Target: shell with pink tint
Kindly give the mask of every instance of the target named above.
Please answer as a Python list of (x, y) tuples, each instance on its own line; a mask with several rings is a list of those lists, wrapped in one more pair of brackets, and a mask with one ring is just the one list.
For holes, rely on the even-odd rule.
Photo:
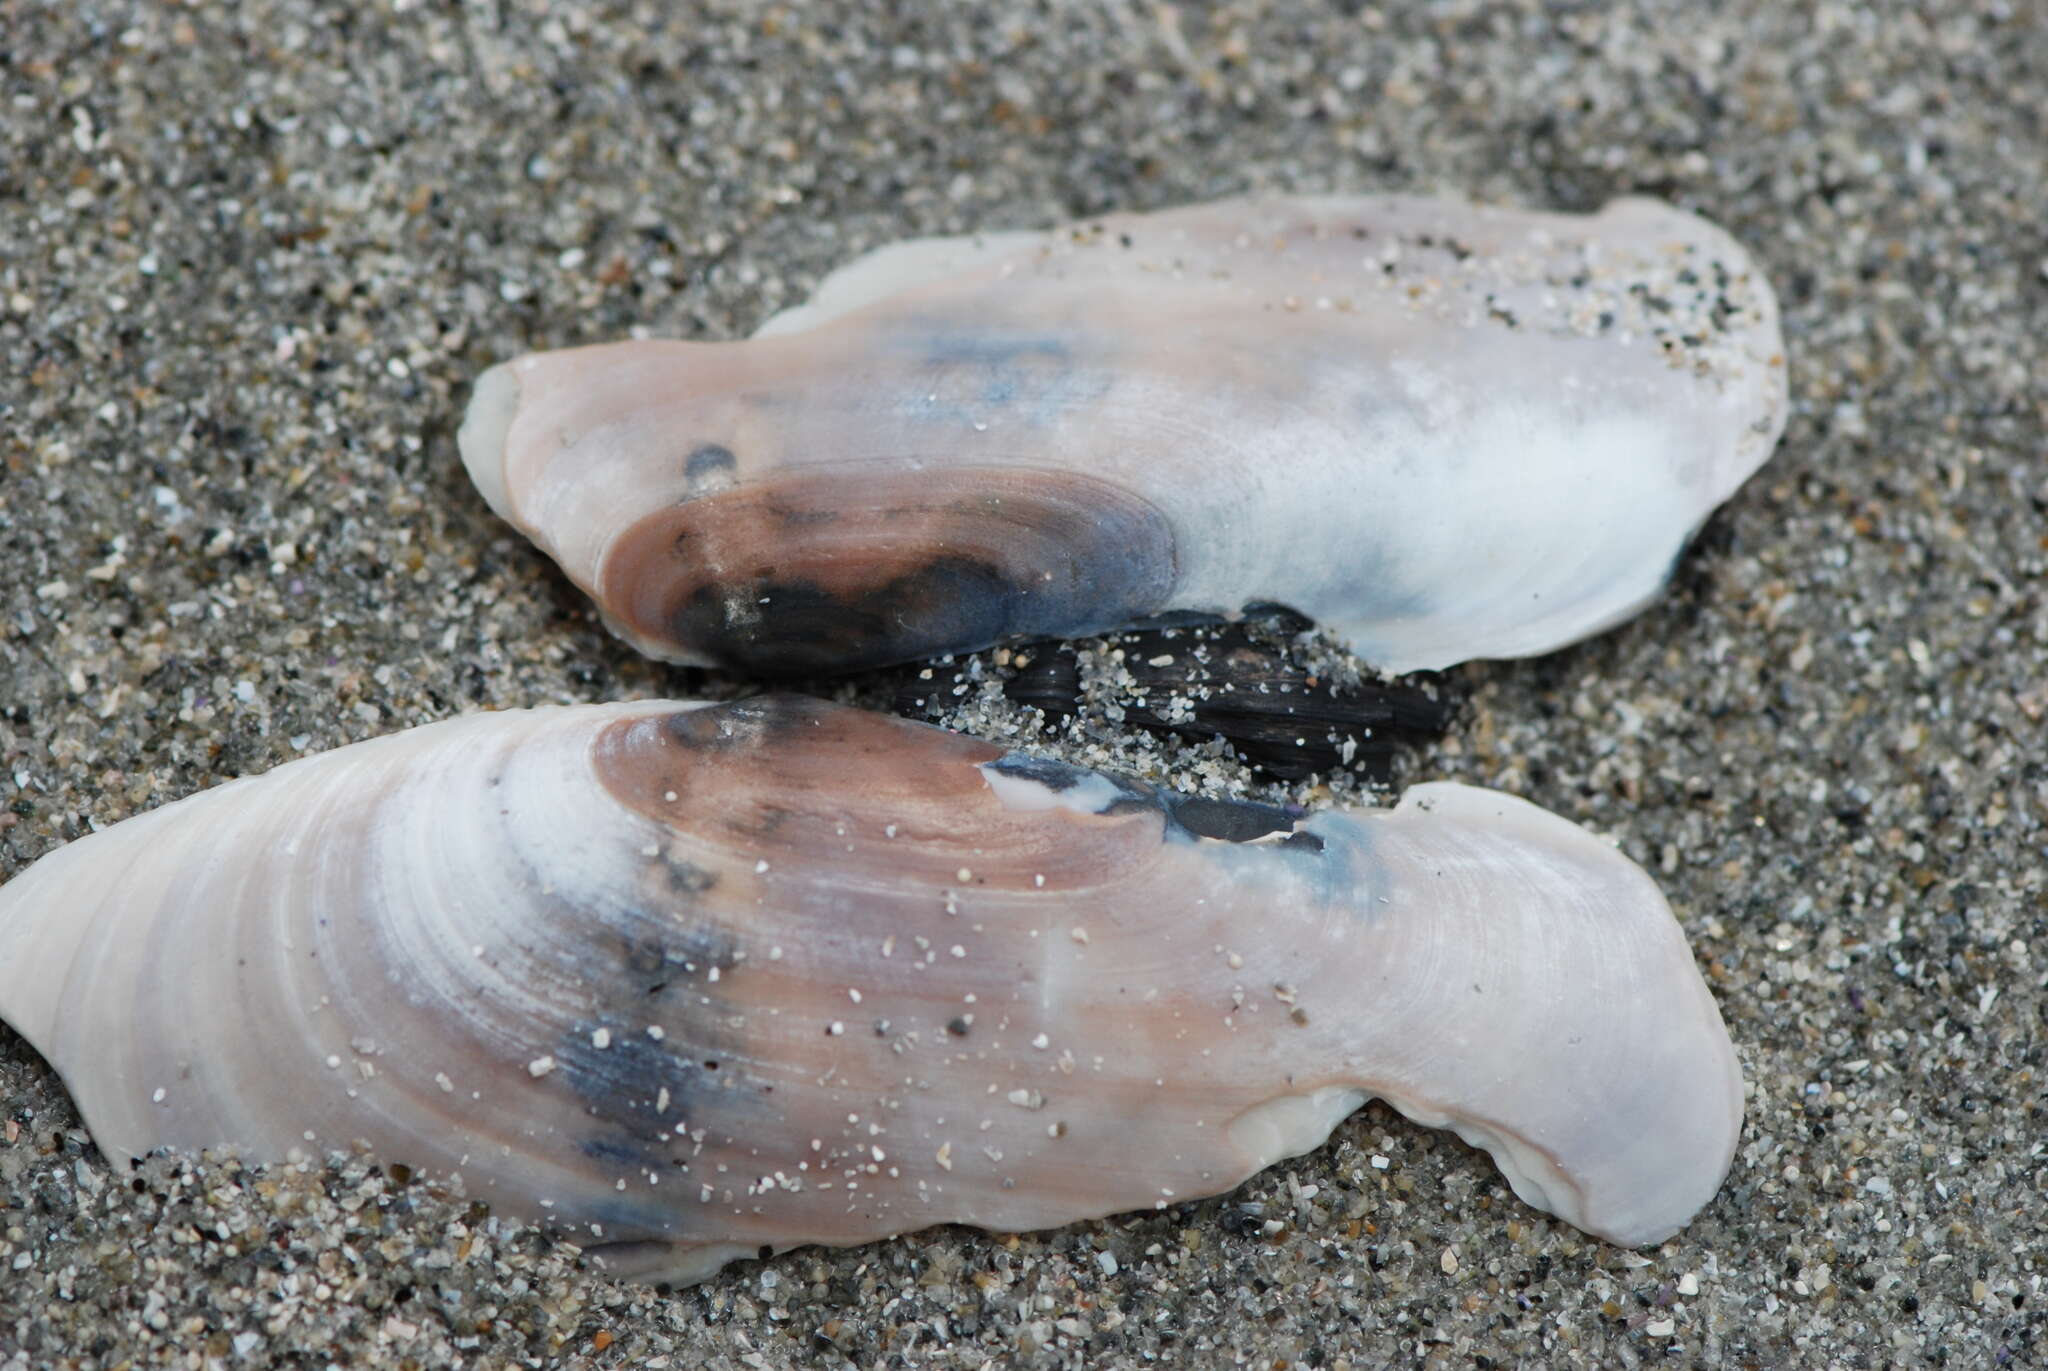
[(1271, 603), (1307, 614), (1387, 672), (1542, 653), (1616, 624), (1653, 599), (1692, 532), (1770, 453), (1787, 417), (1786, 381), (1775, 301), (1762, 273), (1724, 232), (1670, 206), (1635, 198), (1580, 217), (1402, 196), (1236, 200), (1151, 214), (1114, 215), (1051, 231), (899, 243), (856, 261), (746, 342), (642, 341), (527, 355), (481, 376), (460, 435), (464, 461), (493, 509), (550, 553), (626, 639), (659, 658), (769, 673), (836, 671), (980, 648), (1006, 638), (1072, 637), (1182, 613), (1228, 617)]
[(1602, 842), (1520, 800), (1454, 785), (1416, 786), (1395, 809), (1314, 814), (1178, 794), (902, 721), (790, 696), (712, 707), (655, 702), (473, 716), (326, 753), (175, 803), (57, 851), (0, 890), (0, 1014), (55, 1064), (108, 1157), (224, 1146), (260, 1162), (365, 1144), (382, 1160), (460, 1179), (497, 1212), (554, 1222), (617, 1272), (697, 1280), (732, 1259), (809, 1243), (854, 1244), (945, 1222), (1024, 1230), (1223, 1192), (1278, 1159), (1308, 1150), (1371, 1095), (1488, 1150), (1526, 1202), (1624, 1245), (1661, 1240), (1710, 1199), (1728, 1167), (1741, 1115), (1741, 1083), (1725, 1031), (1668, 909), (1645, 874)]

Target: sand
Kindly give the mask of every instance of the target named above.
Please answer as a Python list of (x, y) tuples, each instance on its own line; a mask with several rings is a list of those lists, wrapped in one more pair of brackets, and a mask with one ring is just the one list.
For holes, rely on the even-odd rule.
[[(742, 689), (636, 659), (468, 487), (452, 439), (471, 378), (517, 351), (626, 336), (738, 337), (861, 249), (908, 234), (1019, 226), (1252, 190), (1434, 190), (1570, 210), (1645, 191), (1711, 215), (1762, 260), (1784, 302), (1795, 413), (1778, 455), (1710, 525), (1664, 601), (1622, 629), (1543, 660), (1464, 666), (1442, 682), (1464, 713), (1405, 773), (1504, 786), (1609, 836), (1662, 882), (1721, 1004), (1750, 1084), (1746, 1129), (1726, 1188), (1677, 1238), (1639, 1254), (1606, 1246), (1519, 1204), (1483, 1155), (1371, 1105), (1319, 1149), (1217, 1199), (1040, 1234), (939, 1231), (845, 1252), (800, 1250), (675, 1293), (612, 1284), (561, 1243), (361, 1161), (263, 1172), (163, 1160), (117, 1176), (33, 1051), (0, 1029), (0, 1366), (877, 1366), (2000, 1366), (2042, 1357), (2042, 924), (2048, 909), (2048, 481), (2041, 339), (2048, 334), (2048, 37), (2038, 5), (1485, 5), (1020, 5), (546, 6), (525, 1), (0, 4), (0, 877), (66, 840), (225, 778), (470, 708)], [(1299, 793), (1205, 750), (1131, 734), (1102, 697), (1053, 747), (1260, 799)], [(1001, 660), (940, 668), (960, 725), (1032, 738), (1038, 719), (1003, 700)], [(886, 704), (905, 680), (885, 673), (838, 689)]]

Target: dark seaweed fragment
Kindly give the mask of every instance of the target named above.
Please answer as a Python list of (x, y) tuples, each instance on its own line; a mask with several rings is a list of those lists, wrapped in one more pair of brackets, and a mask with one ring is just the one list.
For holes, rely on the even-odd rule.
[[(1444, 732), (1457, 708), (1436, 685), (1411, 679), (1369, 682), (1343, 689), (1311, 675), (1286, 649), (1240, 624), (1194, 630), (1139, 632), (1118, 637), (1134, 687), (1120, 701), (1126, 723), (1158, 733), (1193, 739), (1221, 736), (1254, 768), (1285, 781), (1352, 768), (1376, 784), (1390, 784), (1399, 752)], [(1034, 648), (1004, 687), (1007, 697), (1060, 721), (1079, 713), (1083, 692), (1079, 662), (1070, 644)], [(912, 682), (899, 692), (899, 712), (917, 714), (931, 691), (929, 682)], [(1187, 700), (1187, 707), (1164, 712), (1173, 700)]]

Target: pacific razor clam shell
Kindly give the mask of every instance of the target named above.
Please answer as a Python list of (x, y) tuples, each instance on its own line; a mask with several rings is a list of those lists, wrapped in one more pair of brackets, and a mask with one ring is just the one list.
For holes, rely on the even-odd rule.
[(1644, 873), (1601, 841), (1523, 801), (1447, 783), (1413, 787), (1395, 810), (1316, 814), (1181, 796), (916, 724), (792, 696), (711, 707), (652, 702), (470, 716), (323, 754), (177, 802), (57, 851), (0, 890), (0, 1013), (56, 1066), (109, 1158), (226, 1145), (257, 1161), (365, 1143), (383, 1160), (459, 1176), (496, 1211), (555, 1221), (621, 1273), (690, 1281), (733, 1259), (806, 1243), (853, 1244), (949, 1221), (1017, 1231), (1216, 1193), (1316, 1144), (1370, 1095), (1490, 1151), (1522, 1199), (1621, 1244), (1659, 1241), (1712, 1197), (1729, 1164), (1742, 1110), (1739, 1073), (1720, 1019), (1666, 905)]
[(862, 257), (746, 342), (637, 341), (523, 356), (480, 377), (460, 434), (464, 462), (493, 509), (551, 554), (625, 639), (658, 658), (777, 674), (851, 669), (983, 647), (1008, 637), (1078, 637), (1178, 612), (1230, 616), (1268, 602), (1307, 614), (1383, 671), (1547, 652), (1620, 622), (1654, 598), (1693, 531), (1770, 454), (1786, 420), (1786, 378), (1775, 300), (1761, 272), (1723, 231), (1667, 205), (1630, 198), (1589, 216), (1514, 211), (1413, 197), (1245, 199), (1146, 215), (1114, 215), (1043, 233), (910, 241)]

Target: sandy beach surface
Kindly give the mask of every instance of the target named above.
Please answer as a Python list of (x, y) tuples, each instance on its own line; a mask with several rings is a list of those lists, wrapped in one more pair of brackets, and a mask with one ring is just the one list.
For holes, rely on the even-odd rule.
[[(737, 338), (862, 249), (911, 234), (1025, 226), (1258, 190), (1424, 190), (1569, 210), (1648, 192), (1713, 217), (1759, 257), (1782, 298), (1795, 403), (1780, 452), (1708, 526), (1664, 600), (1624, 628), (1541, 660), (1467, 665), (1439, 683), (1462, 713), (1403, 773), (1504, 787), (1608, 836), (1659, 879), (1720, 1004), (1748, 1079), (1747, 1123), (1724, 1190), (1678, 1237), (1641, 1253), (1609, 1247), (1518, 1203), (1484, 1154), (1369, 1105), (1319, 1149), (1218, 1198), (1036, 1234), (941, 1230), (847, 1251), (801, 1249), (676, 1292), (613, 1283), (561, 1241), (361, 1159), (295, 1168), (157, 1158), (124, 1176), (92, 1144), (57, 1078), (19, 1037), (0, 1028), (0, 1369), (220, 1366), (973, 1367), (1992, 1367), (2043, 1362), (2044, 925), (2048, 925), (2048, 363), (2048, 10), (2021, 0), (1907, 4), (1180, 3), (564, 5), (527, 0), (0, 2), (0, 879), (66, 841), (235, 775), (470, 709), (659, 695), (735, 695), (746, 682), (656, 667), (609, 637), (574, 588), (486, 508), (458, 466), (453, 436), (473, 377), (517, 352), (628, 335)], [(1111, 644), (1089, 644), (1090, 706), (1064, 731), (1004, 697), (1008, 656), (935, 667), (932, 718), (1224, 794), (1305, 797), (1205, 746), (1165, 743), (1119, 724)], [(919, 685), (899, 671), (820, 688), (884, 708)]]

